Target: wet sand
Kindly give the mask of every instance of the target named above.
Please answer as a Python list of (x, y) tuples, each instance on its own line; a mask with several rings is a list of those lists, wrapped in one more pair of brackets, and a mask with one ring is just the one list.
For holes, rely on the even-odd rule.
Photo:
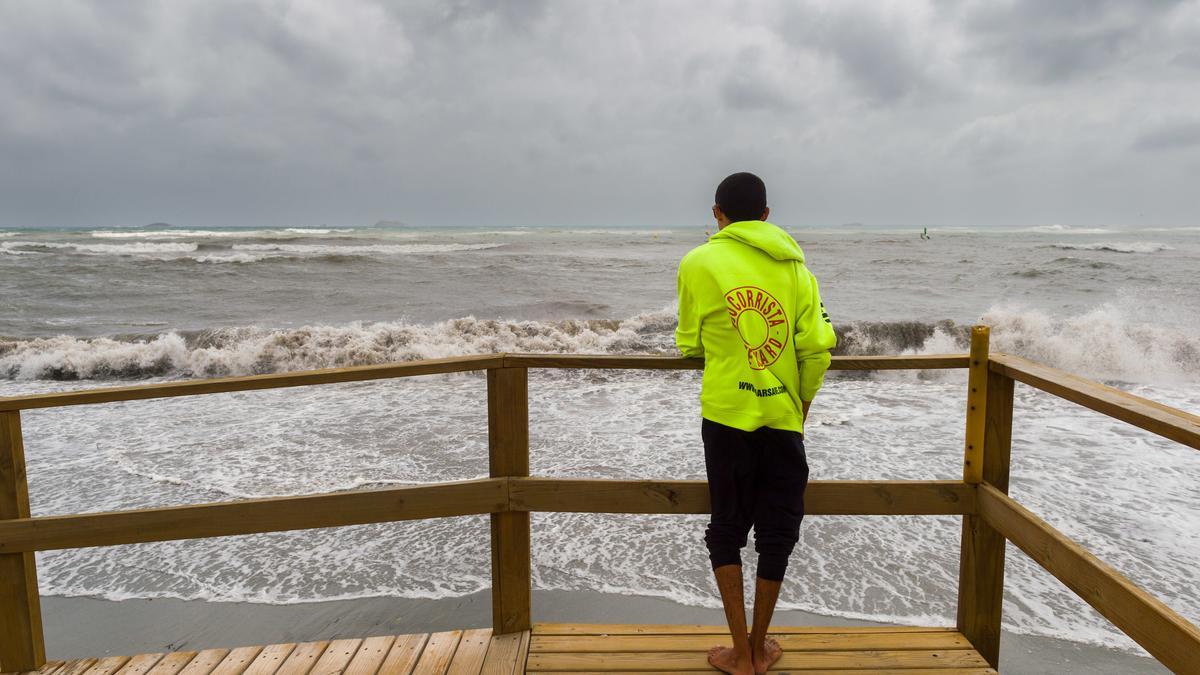
[[(490, 625), (490, 595), (483, 592), (457, 598), (439, 599), (376, 598), (283, 605), (190, 601), (168, 599), (111, 601), (87, 598), (43, 597), (43, 616), (48, 657), (58, 659), (265, 644), (390, 634), (418, 633)], [(723, 613), (717, 609), (688, 607), (657, 598), (578, 591), (534, 591), (533, 612), (536, 621), (595, 623), (679, 623), (724, 624)], [(1001, 668), (1004, 673), (1022, 674), (1049, 673), (1065, 675), (1120, 675), (1169, 672), (1152, 659), (1120, 651), (1049, 638), (1025, 636), (1006, 632), (1002, 637)], [(886, 625), (790, 610), (776, 612), (776, 625)]]

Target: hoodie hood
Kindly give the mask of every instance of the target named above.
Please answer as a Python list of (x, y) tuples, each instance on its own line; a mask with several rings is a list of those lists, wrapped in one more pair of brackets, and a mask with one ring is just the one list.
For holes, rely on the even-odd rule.
[(776, 260), (794, 260), (804, 263), (804, 255), (802, 249), (790, 235), (780, 228), (768, 222), (759, 220), (733, 222), (708, 238), (711, 243), (727, 239), (734, 240), (763, 251)]

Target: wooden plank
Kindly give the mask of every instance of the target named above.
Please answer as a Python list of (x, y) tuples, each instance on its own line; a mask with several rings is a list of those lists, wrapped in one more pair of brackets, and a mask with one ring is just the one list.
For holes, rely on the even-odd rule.
[(208, 649), (200, 651), (179, 673), (179, 675), (208, 675), (229, 653), (229, 649), (217, 648), (219, 649)]
[(1168, 668), (1182, 675), (1200, 675), (1200, 629), (1141, 588), (999, 490), (986, 483), (979, 487), (980, 515), (992, 526), (1072, 590)]
[(704, 363), (702, 359), (687, 359), (676, 356), (625, 355), (549, 354), (517, 354), (505, 353), (504, 358), (504, 366), (508, 368), (586, 369), (627, 369), (650, 370), (701, 370)]
[(240, 675), (252, 664), (263, 649), (263, 646), (246, 646), (231, 650), (227, 656), (211, 671), (211, 675)]
[(283, 663), (276, 672), (276, 675), (306, 675), (313, 667), (329, 645), (329, 641), (318, 641), (297, 644)]
[[(875, 650), (939, 650), (972, 649), (971, 643), (958, 632), (941, 631), (924, 633), (901, 632), (889, 633), (799, 633), (772, 635), (785, 651), (852, 651)], [(602, 636), (580, 635), (533, 635), (530, 648), (532, 652), (631, 652), (704, 651), (717, 644), (733, 645), (727, 633), (723, 635), (620, 635)]]
[(65, 666), (67, 662), (59, 660), (55, 660), (53, 661), (48, 661), (39, 668), (39, 669), (31, 671), (23, 671), (20, 675), (51, 675)]
[(875, 356), (832, 356), (830, 370), (917, 370), (940, 369), (959, 369), (968, 367), (968, 356), (963, 354), (943, 354), (939, 355)]
[[(29, 552), (4, 551), (0, 551), (0, 572), (0, 671), (29, 671), (39, 669), (46, 661), (39, 593), (34, 555)], [(21, 522), (30, 518), (29, 500), (20, 413), (13, 411), (0, 412), (0, 521)]]
[[(531, 622), (531, 558), (529, 513), (506, 511), (491, 514), (491, 567), (493, 629), (497, 634), (529, 630)], [(507, 478), (529, 476), (528, 380), (525, 368), (489, 369), (487, 376), (489, 440), (489, 473), (494, 478)]]
[(112, 656), (99, 659), (91, 667), (84, 671), (83, 675), (112, 675), (131, 659), (127, 656)]
[(984, 438), (986, 422), (989, 330), (987, 326), (973, 326), (971, 336), (968, 375), (967, 407), (965, 419), (964, 464), (964, 483), (977, 484), (983, 480), (983, 466)]
[[(504, 508), (507, 479), (493, 478), (420, 486), (101, 513), (55, 516), (0, 522), (0, 554), (33, 551), (208, 537), (498, 512)], [(708, 509), (705, 481), (634, 481), (584, 479), (514, 478), (508, 491), (514, 511), (566, 511), (636, 513), (705, 513)], [(805, 497), (809, 515), (887, 514), (892, 515), (941, 515), (973, 512), (973, 490), (958, 481), (811, 481)], [(518, 535), (523, 534), (522, 523), (513, 521)]]
[(461, 638), (463, 630), (432, 633), (413, 671), (413, 675), (441, 675), (445, 673)]
[(478, 675), (481, 671), (485, 656), (488, 650), (492, 632), (491, 628), (467, 629), (463, 634), (447, 671), (448, 675)]
[(521, 652), (522, 642), (528, 642), (529, 631), (524, 631), (520, 633), (510, 633), (492, 636), (489, 641), (489, 645), (481, 671), (481, 675), (511, 675), (522, 672), (524, 668), (518, 669), (519, 656)]
[(518, 650), (517, 661), (517, 672), (523, 673), (527, 668), (527, 663), (531, 639), (531, 631), (525, 631), (521, 633), (521, 639)]
[(409, 675), (417, 663), (429, 638), (428, 634), (398, 635), (393, 645), (378, 671), (378, 675)]
[[(805, 675), (998, 675), (997, 670), (990, 668), (905, 668), (893, 670), (884, 670), (875, 668), (865, 669), (805, 669), (793, 669), (789, 672)], [(710, 668), (706, 670), (634, 671), (640, 675), (712, 675), (717, 671)], [(560, 675), (566, 673), (573, 675), (607, 675), (620, 671), (606, 670), (579, 670), (577, 671), (528, 671), (529, 675)], [(769, 672), (780, 672), (774, 669)]]
[(381, 636), (364, 639), (353, 659), (345, 669), (346, 675), (374, 675), (379, 669), (395, 641), (395, 636)]
[(339, 673), (344, 670), (354, 657), (362, 643), (362, 639), (338, 639), (331, 642), (310, 671), (310, 675), (329, 675), (333, 673)]
[[(528, 478), (512, 478), (509, 487), (509, 503), (512, 510), (534, 511), (628, 513), (708, 513), (710, 509), (707, 482), (701, 481)], [(974, 488), (960, 481), (810, 481), (805, 494), (806, 515), (957, 515), (974, 512)]]
[[(905, 650), (901, 651), (823, 651), (785, 652), (773, 668), (779, 670), (856, 668), (863, 669), (944, 668), (966, 667), (971, 668), (988, 668), (986, 661), (973, 650)], [(636, 653), (622, 652), (605, 653), (602, 657), (603, 666), (612, 670), (633, 671), (658, 670), (670, 671), (706, 669), (708, 665), (705, 651)], [(596, 653), (560, 653), (530, 652), (527, 667), (529, 671), (564, 671), (595, 670), (600, 663)]]
[(46, 517), (0, 522), (0, 553), (9, 553), (235, 535), (489, 513), (502, 510), (506, 503), (506, 480), (489, 478), (427, 485), (332, 493), (306, 496), (258, 499), (172, 507)]
[(992, 370), (1049, 393), (1196, 449), (1200, 449), (1200, 415), (1173, 408), (1135, 395), (1022, 358), (1005, 354), (995, 354), (989, 362)]
[[(728, 627), (721, 625), (680, 624), (602, 624), (580, 623), (550, 623), (540, 622), (533, 625), (533, 637), (545, 635), (665, 635), (698, 634), (719, 636), (728, 634)], [(771, 626), (769, 634), (776, 636), (788, 634), (827, 633), (841, 634), (848, 633), (903, 633), (958, 632), (955, 627), (878, 626)]]
[(0, 411), (55, 407), (245, 391), (374, 380), (479, 370), (499, 367), (503, 364), (501, 355), (470, 355), (408, 362), (324, 369), (251, 376), (218, 378), (80, 390), (75, 391), (0, 398)]
[(66, 662), (63, 667), (56, 671), (55, 675), (80, 675), (88, 670), (97, 660), (96, 658), (86, 658)]
[[(652, 369), (698, 370), (703, 368), (703, 360), (666, 356), (495, 354), (494, 354), (486, 354), (386, 364), (324, 369), (262, 375), (218, 378), (92, 389), (0, 398), (0, 411), (56, 407), (163, 398), (374, 380), (511, 367), (524, 368)], [(869, 356), (833, 356), (830, 368), (836, 370), (932, 369), (966, 368), (967, 355), (945, 355)]]
[[(865, 669), (859, 668), (813, 669), (790, 669), (790, 673), (809, 675), (997, 675), (996, 670), (991, 668), (909, 668), (887, 669), (875, 668)], [(712, 675), (717, 671), (711, 668), (707, 670), (528, 670), (529, 675), (558, 675), (566, 673), (573, 675)], [(778, 673), (778, 670), (772, 669), (772, 673)]]
[(164, 653), (155, 653), (151, 654), (142, 654), (131, 657), (120, 669), (116, 671), (116, 675), (144, 675), (156, 665), (163, 657)]
[[(701, 370), (704, 364), (703, 359), (692, 359), (672, 356), (607, 355), (555, 354), (506, 354), (504, 356), (504, 367), (588, 369), (690, 370)], [(962, 354), (944, 354), (939, 355), (871, 356), (832, 356), (830, 370), (956, 369), (967, 367), (968, 357)]]
[[(102, 403), (352, 382), (501, 368), (643, 369), (698, 370), (703, 368), (703, 360), (666, 356), (498, 354), (486, 354), (423, 360), (409, 362), (322, 369), (261, 375), (203, 379), (6, 397), (0, 397), (0, 411), (58, 407)], [(832, 356), (830, 370), (954, 369), (967, 367), (968, 357), (960, 354), (939, 355), (871, 356)]]
[(246, 669), (243, 675), (273, 675), (281, 666), (296, 647), (296, 643), (285, 643), (265, 646)]
[[(963, 520), (962, 529), (956, 625), (992, 667), (999, 668), (1005, 556), (1005, 538), (979, 515), (966, 515)], [(1005, 493), (1009, 485), (1014, 381), (1001, 373), (989, 372), (986, 378), (987, 413), (984, 428), (983, 452), (979, 460), (982, 479)]]
[(196, 657), (198, 652), (194, 651), (168, 652), (148, 673), (148, 675), (177, 675), (182, 670)]

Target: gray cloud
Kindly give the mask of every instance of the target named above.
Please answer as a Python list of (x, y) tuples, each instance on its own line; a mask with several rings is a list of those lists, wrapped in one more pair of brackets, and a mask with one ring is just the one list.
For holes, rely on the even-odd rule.
[[(811, 0), (800, 4), (596, 3), (265, 0), (180, 0), (173, 3), (66, 1), (0, 3), (0, 226), (141, 224), (159, 219), (188, 225), (359, 224), (392, 218), (423, 224), (702, 224), (713, 184), (731, 170), (759, 170), (770, 182), (774, 213), (790, 223), (891, 222), (1013, 223), (1133, 218), (1196, 224), (1188, 177), (1199, 161), (1188, 127), (1147, 126), (1147, 120), (1191, 120), (1200, 101), (1192, 55), (1200, 32), (1200, 2), (1055, 2)], [(913, 197), (938, 193), (936, 207)], [(1115, 195), (1113, 184), (1129, 184), (1128, 194)]]
[(1189, 0), (1145, 0), (1138, 2), (1119, 0), (1021, 0), (1002, 2), (976, 0), (960, 6), (963, 23), (974, 42), (971, 52), (978, 58), (992, 63), (999, 69), (1018, 79), (1044, 84), (1050, 84), (1098, 75), (1156, 48), (1153, 43), (1162, 37), (1159, 32), (1178, 10), (1188, 9)]
[(784, 35), (796, 49), (811, 50), (837, 64), (839, 73), (855, 86), (858, 92), (874, 103), (885, 104), (895, 102), (915, 92), (931, 93), (933, 81), (930, 75), (930, 50), (919, 47), (920, 35), (910, 30), (909, 18), (902, 11), (888, 10), (879, 6), (844, 3), (817, 12), (812, 6), (791, 8), (781, 26)]
[(1191, 121), (1162, 125), (1145, 132), (1138, 136), (1134, 144), (1135, 149), (1146, 151), (1177, 150), (1192, 148), (1200, 146), (1200, 119)]

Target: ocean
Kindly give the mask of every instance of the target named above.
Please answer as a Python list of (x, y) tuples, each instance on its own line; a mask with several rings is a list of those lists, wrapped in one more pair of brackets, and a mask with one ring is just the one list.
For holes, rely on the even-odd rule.
[[(675, 265), (706, 237), (704, 224), (686, 229), (316, 227), (188, 229), (165, 227), (0, 231), (0, 395), (364, 364), (501, 351), (630, 354), (673, 354)], [(1200, 410), (1200, 228), (1038, 227), (1008, 231), (935, 227), (926, 242), (915, 228), (788, 228), (802, 245), (841, 338), (840, 354), (964, 352), (971, 323), (992, 325), (992, 348), (1025, 356), (1187, 410)], [(482, 374), (454, 375), (32, 411), (23, 413), (32, 507), (36, 515), (137, 508), (475, 478), (487, 471), (486, 396)], [(43, 594), (111, 598), (171, 598), (286, 603), (389, 595), (438, 598), (469, 594), (490, 586), (487, 518), (464, 518), (40, 553), (37, 560)], [(1012, 493), (1016, 498), (1193, 621), (1200, 621), (1200, 498), (1195, 451), (1018, 384), (1014, 428)], [(531, 469), (545, 476), (703, 479), (696, 372), (531, 371)], [(792, 561), (779, 606), (839, 616), (918, 624), (951, 624), (954, 616), (960, 528), (958, 517), (809, 517)], [(961, 477), (965, 372), (831, 373), (813, 408), (806, 440), (813, 479), (956, 479)], [(702, 540), (705, 517), (533, 514), (534, 587), (650, 595), (698, 606), (719, 606)], [(1007, 556), (1005, 626), (1013, 631), (1132, 649), (1134, 644), (1011, 545)]]

